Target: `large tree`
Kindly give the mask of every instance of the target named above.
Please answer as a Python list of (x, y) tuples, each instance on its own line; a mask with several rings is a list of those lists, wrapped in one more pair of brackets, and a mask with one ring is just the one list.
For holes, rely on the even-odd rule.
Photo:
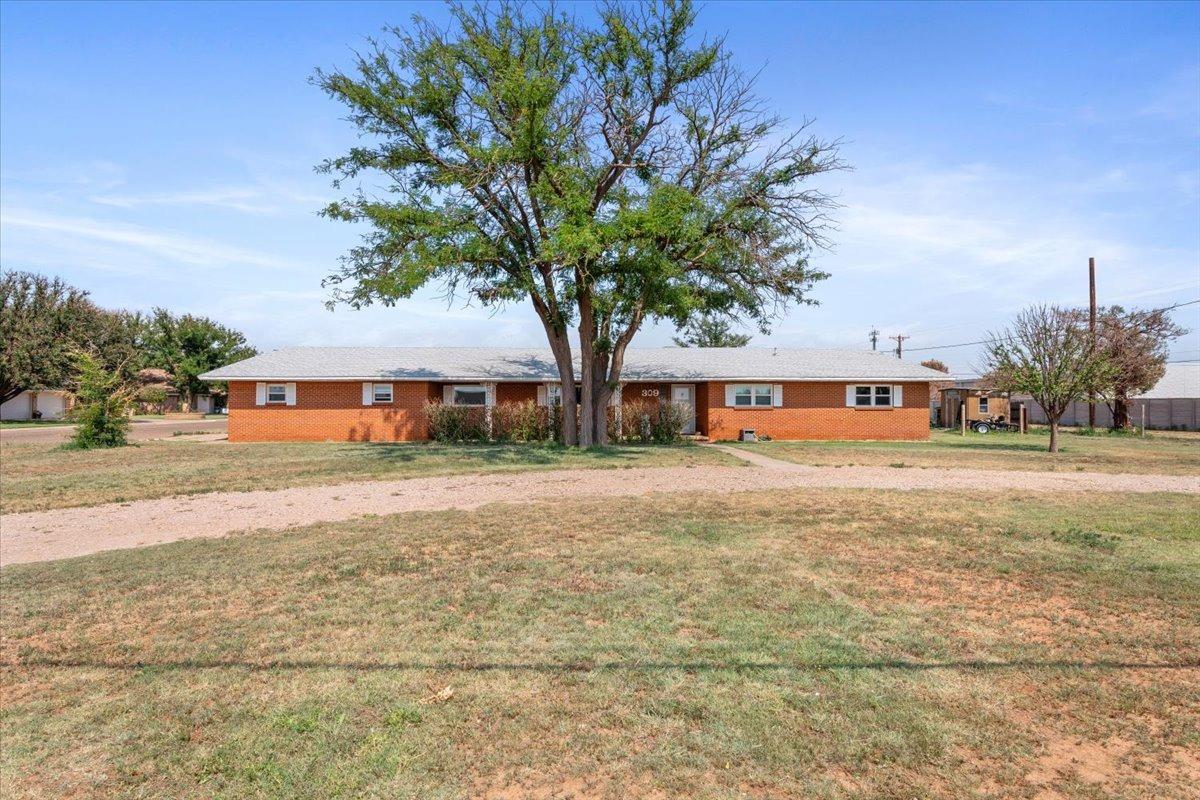
[[(645, 320), (667, 319), (678, 325), (703, 312), (744, 316), (765, 331), (775, 313), (790, 302), (806, 303), (813, 283), (827, 276), (809, 265), (806, 254), (820, 239), (830, 202), (808, 179), (840, 166), (834, 146), (800, 129), (788, 130), (754, 93), (753, 80), (738, 70), (722, 41), (695, 40), (693, 5), (685, 0), (652, 4), (613, 3), (599, 8), (599, 23), (590, 27), (551, 8), (510, 4), (450, 5), (451, 26), (437, 26), (419, 17), (360, 54), (352, 71), (317, 72), (313, 81), (345, 106), (363, 142), (320, 166), (339, 187), (356, 180), (355, 192), (323, 209), (327, 217), (368, 225), (362, 241), (329, 279), (335, 302), (393, 304), (432, 281), (489, 305), (528, 300), (541, 321), (561, 379), (565, 441), (587, 445), (607, 441), (606, 407), (620, 379), (626, 348)], [(570, 328), (578, 333), (581, 393), (577, 399)]]
[(1050, 426), (1049, 452), (1058, 452), (1059, 421), (1071, 403), (1082, 399), (1091, 390), (1103, 384), (1111, 374), (1108, 361), (1088, 329), (1086, 315), (1082, 311), (1038, 304), (1021, 312), (1007, 331), (989, 337), (990, 344), (986, 352), (987, 380), (1002, 390), (1029, 394), (1045, 410)]
[(1112, 425), (1114, 429), (1129, 427), (1129, 398), (1151, 389), (1165, 375), (1165, 366), (1171, 341), (1188, 333), (1185, 329), (1175, 324), (1166, 310), (1128, 310), (1115, 305), (1101, 310), (1098, 319), (1097, 330), (1100, 347), (1109, 361), (1110, 369), (1108, 378), (1098, 387), (1098, 392), (1112, 411)]
[(155, 308), (147, 324), (145, 366), (159, 367), (171, 373), (173, 384), (182, 396), (185, 410), (190, 410), (195, 396), (208, 388), (208, 383), (199, 379), (199, 375), (223, 365), (255, 355), (257, 351), (247, 344), (243, 334), (207, 318), (187, 314), (176, 316), (162, 308)]
[(735, 333), (728, 319), (705, 313), (694, 316), (679, 330), (680, 336), (672, 337), (675, 345), (681, 347), (745, 347), (750, 341), (750, 335)]
[(89, 300), (87, 292), (68, 285), (60, 279), (22, 271), (5, 271), (0, 278), (0, 335), (4, 339), (0, 360), (0, 402), (6, 401), (26, 390), (73, 388), (76, 374), (75, 352), (82, 349), (93, 353), (103, 368), (114, 369), (129, 363), (136, 352), (140, 319), (137, 315), (106, 311)]

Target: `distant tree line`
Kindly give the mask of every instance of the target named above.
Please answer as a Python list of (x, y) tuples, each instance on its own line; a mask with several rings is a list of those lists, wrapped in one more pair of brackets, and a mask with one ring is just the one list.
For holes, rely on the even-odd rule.
[[(164, 369), (189, 408), (196, 394), (207, 390), (207, 385), (197, 377), (203, 372), (257, 353), (241, 333), (205, 317), (173, 314), (160, 307), (148, 313), (103, 309), (90, 299), (87, 292), (58, 279), (23, 271), (5, 271), (0, 278), (0, 333), (5, 344), (0, 359), (0, 402), (6, 401), (26, 390), (79, 389), (82, 372), (94, 373), (90, 385), (104, 382), (95, 375), (112, 375), (115, 385), (130, 386), (139, 370), (150, 368)], [(86, 371), (81, 364), (80, 353), (86, 354)]]

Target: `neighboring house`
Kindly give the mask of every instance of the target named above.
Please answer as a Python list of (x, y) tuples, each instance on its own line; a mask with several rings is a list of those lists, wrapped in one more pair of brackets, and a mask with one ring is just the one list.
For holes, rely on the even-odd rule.
[[(173, 384), (173, 376), (166, 370), (159, 368), (145, 368), (138, 371), (136, 376), (139, 386), (137, 397), (138, 412), (147, 413), (171, 413), (180, 412), (183, 406), (181, 394)], [(209, 394), (196, 394), (193, 398), (191, 411), (197, 413), (212, 413), (215, 406), (213, 396)]]
[(64, 390), (26, 390), (0, 405), (0, 420), (29, 420), (33, 419), (56, 420), (63, 418), (72, 405), (72, 395)]
[[(559, 394), (558, 373), (549, 349), (329, 347), (279, 349), (203, 374), (203, 380), (228, 381), (229, 437), (231, 441), (399, 441), (427, 439), (426, 402), (479, 406), (524, 401), (551, 404)], [(779, 439), (926, 439), (929, 435), (930, 383), (945, 379), (945, 374), (871, 351), (750, 348), (629, 349), (615, 404), (675, 401), (691, 409), (685, 432), (726, 440), (736, 439), (744, 428)]]
[[(1163, 378), (1149, 391), (1142, 395), (1131, 398), (1129, 419), (1132, 425), (1141, 427), (1144, 408), (1146, 427), (1150, 429), (1171, 430), (1200, 430), (1200, 363), (1167, 364)], [(1088, 403), (1083, 401), (1072, 403), (1059, 422), (1066, 426), (1086, 426), (1088, 422)], [(1020, 397), (1026, 403), (1028, 422), (1045, 425), (1047, 419), (1043, 409), (1029, 397)], [(1096, 427), (1110, 427), (1112, 422), (1111, 410), (1098, 398), (1096, 405)]]

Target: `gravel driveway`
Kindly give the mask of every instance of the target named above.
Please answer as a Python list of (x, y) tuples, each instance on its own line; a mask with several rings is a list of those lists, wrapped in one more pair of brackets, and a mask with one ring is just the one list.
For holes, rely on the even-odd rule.
[(978, 471), (876, 467), (814, 467), (788, 463), (732, 449), (720, 448), (754, 463), (758, 468), (708, 466), (555, 471), (435, 477), (248, 492), (216, 493), (0, 516), (0, 564), (53, 560), (108, 550), (147, 546), (186, 538), (215, 537), (237, 531), (285, 528), (313, 523), (403, 512), (474, 508), (495, 502), (524, 502), (571, 497), (637, 496), (665, 492), (727, 493), (772, 489), (823, 488), (866, 488), (900, 490), (978, 490), (1149, 492), (1180, 492), (1200, 495), (1200, 476)]

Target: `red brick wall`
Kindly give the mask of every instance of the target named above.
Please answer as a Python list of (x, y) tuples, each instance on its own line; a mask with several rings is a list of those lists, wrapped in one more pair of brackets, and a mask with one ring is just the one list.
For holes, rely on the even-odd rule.
[(496, 389), (496, 403), (516, 403), (530, 401), (537, 403), (538, 387), (542, 384), (532, 383), (498, 383)]
[(427, 400), (440, 398), (426, 382), (393, 382), (393, 404), (362, 406), (362, 382), (297, 382), (296, 405), (256, 405), (256, 382), (230, 381), (228, 397), (230, 441), (404, 441), (426, 439), (427, 435), (423, 406)]
[(742, 428), (753, 428), (760, 436), (765, 434), (777, 439), (916, 440), (929, 438), (929, 388), (927, 383), (903, 383), (903, 408), (852, 408), (845, 405), (845, 383), (796, 382), (783, 384), (783, 406), (778, 408), (731, 408), (725, 406), (725, 382), (712, 382), (707, 385), (707, 434), (712, 440), (736, 439)]
[[(393, 382), (394, 402), (389, 405), (362, 406), (360, 382), (297, 382), (297, 405), (255, 405), (256, 383), (244, 381), (229, 382), (229, 436), (231, 441), (408, 441), (428, 438), (423, 404), (441, 399), (441, 385), (427, 382)], [(927, 383), (904, 383), (904, 408), (846, 408), (844, 383), (785, 383), (783, 408), (725, 408), (724, 382), (696, 383), (697, 431), (714, 439), (735, 439), (742, 428), (754, 428), (759, 434), (781, 439), (927, 439), (929, 435), (929, 388)], [(623, 389), (623, 403), (641, 402), (670, 397), (670, 384), (628, 382)], [(498, 384), (496, 397), (500, 403), (537, 399), (537, 384)], [(658, 389), (658, 397), (643, 397), (642, 389)]]

